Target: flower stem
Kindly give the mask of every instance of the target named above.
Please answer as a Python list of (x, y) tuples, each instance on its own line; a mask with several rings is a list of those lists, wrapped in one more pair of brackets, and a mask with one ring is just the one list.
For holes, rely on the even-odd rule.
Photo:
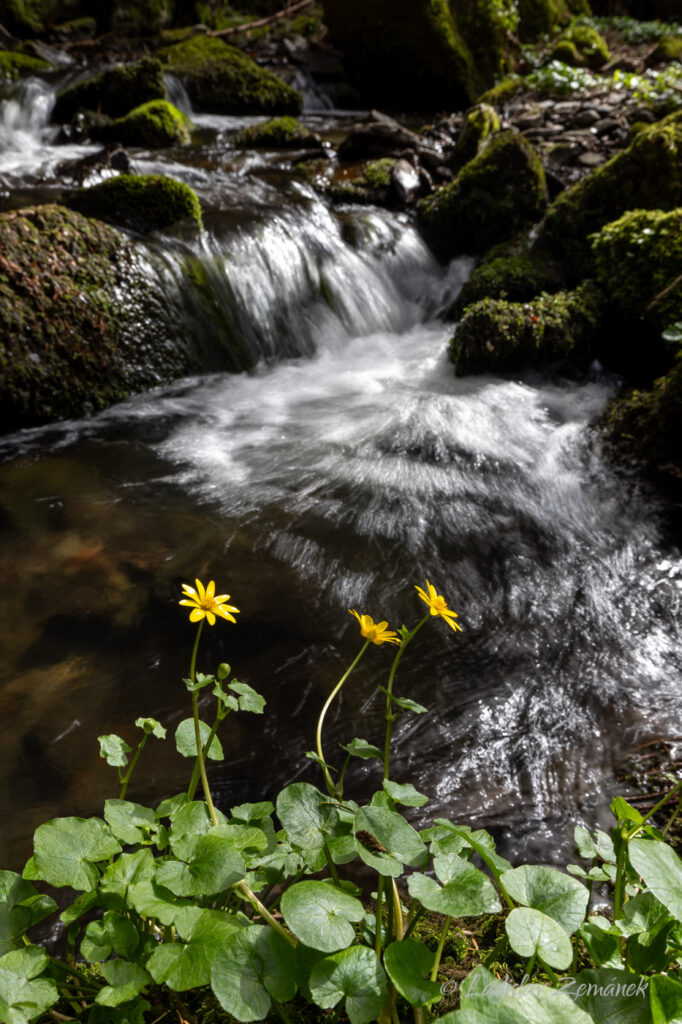
[(126, 773), (121, 779), (121, 789), (119, 795), (120, 800), (124, 799), (130, 779), (147, 739), (147, 734), (145, 734), (139, 744)]
[[(197, 755), (195, 762), (191, 779), (187, 794), (190, 801), (193, 800), (200, 777), (199, 759)], [(203, 755), (205, 761), (221, 720), (218, 715), (214, 722), (210, 733), (205, 744), (203, 746)]]
[(240, 890), (246, 899), (254, 908), (262, 918), (290, 944), (295, 947), (298, 944), (296, 939), (280, 925), (249, 887), (243, 879), (235, 885)]
[[(200, 730), (198, 704), (198, 694), (195, 689), (192, 693), (192, 704), (195, 738), (197, 753), (197, 761), (205, 798), (211, 819), (215, 826), (219, 824), (212, 798), (207, 777)], [(196, 661), (199, 643), (205, 619), (202, 619), (199, 623), (191, 656), (189, 677), (192, 683), (196, 681), (195, 677)]]
[(396, 654), (390, 671), (387, 685), (386, 706), (386, 727), (384, 751), (384, 760), (383, 779), (387, 779), (389, 775), (391, 737), (393, 724), (395, 717), (393, 713), (391, 697), (393, 690), (393, 685), (398, 665), (406, 647), (429, 618), (428, 613), (414, 628), (401, 643)]
[(391, 877), (393, 906), (393, 915), (394, 935), (396, 941), (402, 941), (403, 937), (403, 920), (401, 903), (395, 879)]
[(376, 909), (375, 932), (375, 954), (380, 958), (382, 943), (383, 917), (382, 911), (384, 890), (384, 876), (379, 874), (378, 879)]
[(337, 796), (337, 791), (332, 779), (327, 768), (322, 748), (322, 726), (328, 709), (334, 699), (346, 680), (358, 663), (367, 648), (370, 641), (366, 640), (357, 656), (338, 682), (325, 703), (318, 719), (316, 734), (316, 749), (323, 766), (323, 770), (326, 788), (330, 796)]
[(446, 917), (441, 933), (438, 944), (433, 965), (430, 976), (430, 981), (435, 982), (436, 980), (449, 928), (451, 921), (451, 917)]

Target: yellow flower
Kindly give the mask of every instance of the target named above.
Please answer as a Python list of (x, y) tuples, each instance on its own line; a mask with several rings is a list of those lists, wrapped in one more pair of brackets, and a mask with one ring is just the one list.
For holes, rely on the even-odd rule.
[(426, 579), (427, 593), (420, 586), (415, 586), (421, 599), (428, 605), (432, 616), (440, 616), (456, 631), (462, 631), (460, 625), (454, 621), (459, 616), (455, 612), (449, 609), (443, 596), (438, 594), (432, 584)]
[(377, 623), (367, 614), (360, 615), (356, 610), (349, 610), (356, 618), (359, 622), (362, 636), (376, 645), (380, 645), (386, 642), (400, 644), (400, 640), (395, 631), (387, 630), (388, 622), (385, 621)]
[(196, 589), (182, 583), (182, 588), (186, 598), (182, 600), (178, 604), (193, 608), (190, 614), (190, 622), (198, 622), (205, 617), (211, 626), (215, 624), (217, 615), (236, 624), (236, 620), (231, 613), (238, 613), (239, 609), (225, 603), (229, 600), (230, 595), (215, 596), (215, 582), (211, 580), (205, 588), (199, 579), (195, 579)]

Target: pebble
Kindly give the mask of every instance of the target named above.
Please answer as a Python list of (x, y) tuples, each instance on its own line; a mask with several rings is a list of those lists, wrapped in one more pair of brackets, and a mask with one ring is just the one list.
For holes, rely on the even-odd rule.
[(581, 153), (578, 157), (578, 161), (583, 165), (587, 167), (596, 167), (605, 162), (606, 158), (602, 153), (591, 151)]

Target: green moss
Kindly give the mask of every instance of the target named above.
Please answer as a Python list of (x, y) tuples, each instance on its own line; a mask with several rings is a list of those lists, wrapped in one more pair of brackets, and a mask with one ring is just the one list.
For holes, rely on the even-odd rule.
[(668, 373), (656, 381), (652, 389), (647, 391), (635, 391), (612, 402), (603, 421), (603, 425), (619, 457), (645, 463), (648, 469), (656, 475), (671, 476), (678, 482), (682, 471), (682, 357), (678, 357), (676, 363)]
[(458, 0), (450, 5), (453, 18), (459, 33), (466, 44), (473, 58), (477, 88), (478, 92), (481, 85), (489, 86), (510, 68), (510, 39), (516, 36), (518, 28), (518, 5), (515, 0)]
[(391, 174), (396, 161), (392, 158), (382, 158), (377, 160), (371, 161), (365, 164), (362, 176), (366, 185), (374, 189), (385, 188), (389, 188), (391, 184)]
[(124, 31), (136, 35), (142, 36), (158, 34), (162, 29), (170, 24), (173, 12), (172, 0), (119, 0), (115, 4), (111, 15), (110, 30), (119, 32)]
[(484, 298), (504, 299), (508, 301), (521, 302), (529, 300), (543, 292), (553, 292), (560, 289), (561, 282), (557, 269), (546, 260), (535, 259), (526, 237), (497, 245), (485, 255), (463, 287), (451, 311), (456, 318), (466, 307)]
[(590, 26), (581, 24), (576, 24), (570, 26), (562, 35), (559, 43), (554, 49), (553, 54), (554, 58), (572, 64), (557, 52), (563, 43), (568, 43), (573, 45), (580, 57), (581, 63), (572, 66), (586, 66), (592, 69), (597, 69), (610, 60), (610, 53), (606, 42), (596, 29)]
[(521, 39), (525, 41), (532, 41), (543, 35), (551, 33), (568, 20), (570, 15), (568, 6), (565, 0), (519, 0), (519, 13), (520, 17), (519, 34)]
[(549, 56), (549, 60), (556, 60), (573, 67), (582, 67), (586, 66), (586, 60), (573, 42), (567, 39), (562, 39), (556, 43)]
[(463, 252), (473, 253), (483, 252), (495, 244), (513, 237), (540, 217), (546, 208), (547, 194), (544, 172), (536, 152), (522, 135), (510, 131), (501, 133), (492, 138), (482, 153), (464, 167), (455, 180), (418, 203), (418, 219), (425, 237), (436, 253), (444, 259)]
[(122, 118), (114, 120), (111, 124), (101, 127), (92, 133), (93, 138), (103, 141), (115, 141), (125, 146), (142, 146), (152, 148), (160, 148), (176, 145), (190, 144), (192, 124), (187, 116), (165, 100), (153, 100), (136, 108)]
[(233, 145), (246, 148), (251, 147), (292, 148), (320, 145), (319, 137), (311, 132), (293, 117), (287, 116), (270, 120), (264, 123), (247, 127), (238, 132), (231, 140)]
[(199, 230), (202, 225), (201, 209), (197, 196), (188, 185), (161, 175), (131, 175), (123, 174), (90, 188), (76, 190), (68, 196), (68, 205), (82, 213), (107, 220), (139, 232), (164, 229), (183, 222), (192, 222)]
[(540, 230), (534, 249), (539, 257), (544, 253), (561, 263), (569, 280), (577, 281), (590, 272), (591, 244), (589, 236), (631, 209), (671, 209), (682, 205), (682, 115), (678, 112), (639, 132), (629, 147), (560, 195), (551, 206)]
[(181, 79), (194, 105), (203, 111), (228, 114), (297, 114), (303, 105), (299, 93), (237, 49), (214, 37), (197, 36), (161, 50), (157, 53), (170, 71)]
[(344, 53), (344, 63), (352, 82), (368, 102), (396, 109), (460, 108), (468, 104), (481, 87), (472, 55), (454, 20), (448, 0), (374, 0), (369, 4), (363, 0), (325, 0), (325, 19), (330, 31), (330, 40)]
[(115, 117), (121, 117), (142, 103), (165, 97), (162, 64), (153, 58), (145, 58), (136, 62), (117, 66), (69, 86), (58, 93), (53, 114), (53, 121), (67, 121), (80, 110), (93, 110)]
[(186, 356), (163, 345), (163, 335), (169, 328), (163, 303), (148, 282), (148, 271), (140, 264), (136, 251), (118, 231), (59, 206), (48, 205), (0, 215), (0, 429), (8, 430), (69, 416), (77, 416), (103, 407), (139, 389), (152, 386), (189, 371), (193, 365)]
[(650, 58), (650, 62), (655, 63), (667, 63), (675, 61), (682, 61), (682, 36), (662, 38)]
[(487, 90), (478, 97), (478, 103), (487, 105), (497, 108), (502, 107), (518, 93), (524, 87), (522, 78), (514, 74), (506, 77), (496, 85)]
[(97, 30), (97, 24), (94, 17), (84, 16), (60, 23), (54, 27), (54, 32), (60, 40), (73, 41), (94, 37)]
[(480, 153), (485, 142), (500, 130), (500, 120), (494, 108), (486, 104), (479, 104), (467, 112), (465, 121), (457, 140), (453, 157), (453, 165), (457, 168), (461, 168)]
[(20, 38), (36, 35), (42, 31), (46, 12), (46, 3), (42, 0), (3, 0), (0, 16), (0, 21), (5, 28), (14, 35)]
[(338, 202), (386, 206), (391, 204), (392, 197), (391, 190), (391, 173), (396, 161), (394, 158), (381, 158), (366, 163), (360, 173), (352, 177), (334, 181), (325, 186), (323, 190), (329, 197)]
[(591, 281), (572, 292), (561, 292), (551, 295), (543, 294), (528, 303), (512, 303), (497, 299), (484, 299), (468, 307), (452, 340), (450, 354), (457, 375), (483, 372), (512, 373), (530, 367), (562, 367), (589, 362), (594, 358), (603, 298), (598, 288)]
[(49, 69), (51, 64), (41, 59), (17, 52), (0, 50), (0, 78), (15, 80), (21, 77), (40, 73)]

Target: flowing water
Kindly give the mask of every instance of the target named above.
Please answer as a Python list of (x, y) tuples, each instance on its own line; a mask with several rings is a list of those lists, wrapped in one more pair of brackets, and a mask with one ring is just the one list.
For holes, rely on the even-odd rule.
[[(16, 867), (30, 851), (30, 831), (49, 815), (93, 812), (117, 789), (114, 774), (99, 757), (95, 736), (116, 731), (132, 741), (134, 717), (155, 714), (173, 731), (188, 711), (183, 677), (194, 633), (178, 603), (181, 582), (213, 578), (241, 610), (237, 623), (205, 631), (200, 667), (207, 672), (223, 660), (268, 699), (265, 716), (233, 715), (222, 728), (227, 761), (211, 771), (219, 805), (268, 797), (293, 778), (317, 781), (317, 768), (302, 755), (313, 746), (318, 709), (362, 642), (350, 607), (392, 624), (414, 624), (425, 610), (413, 587), (429, 578), (459, 614), (463, 632), (456, 634), (440, 619), (431, 620), (402, 661), (395, 690), (428, 706), (429, 715), (403, 716), (396, 731), (392, 778), (414, 782), (432, 801), (426, 811), (494, 829), (508, 854), (542, 859), (567, 857), (572, 822), (601, 820), (615, 787), (614, 764), (638, 739), (679, 732), (679, 611), (682, 559), (661, 537), (652, 501), (608, 469), (590, 426), (612, 392), (609, 381), (508, 380), (489, 377), (454, 378), (446, 353), (452, 327), (439, 319), (472, 267), (467, 258), (439, 268), (406, 217), (370, 209), (332, 209), (276, 154), (243, 155), (228, 144), (241, 119), (194, 116), (202, 128), (201, 144), (188, 151), (133, 155), (136, 170), (171, 172), (191, 184), (201, 196), (208, 231), (196, 243), (159, 238), (150, 243), (149, 274), (174, 315), (179, 339), (198, 330), (182, 268), (189, 255), (199, 262), (224, 322), (259, 362), (249, 375), (210, 374), (131, 399), (98, 416), (0, 438), (0, 566), (6, 584), (0, 597), (2, 754), (5, 781), (0, 809), (3, 865)], [(45, 116), (26, 127), (29, 104), (1, 108), (2, 132), (15, 133), (1, 160), (9, 186), (56, 198), (63, 184), (55, 170), (64, 152), (49, 135)], [(356, 735), (377, 743), (383, 735), (383, 700), (375, 685), (385, 681), (392, 653), (387, 647), (370, 650), (327, 718), (326, 756)], [(144, 755), (145, 781), (132, 782), (131, 798), (158, 799), (183, 787), (185, 768), (168, 742), (151, 741)], [(357, 762), (346, 792), (362, 798), (377, 780), (373, 762)], [(320, 114), (310, 123), (331, 136), (343, 127), (336, 115)]]

